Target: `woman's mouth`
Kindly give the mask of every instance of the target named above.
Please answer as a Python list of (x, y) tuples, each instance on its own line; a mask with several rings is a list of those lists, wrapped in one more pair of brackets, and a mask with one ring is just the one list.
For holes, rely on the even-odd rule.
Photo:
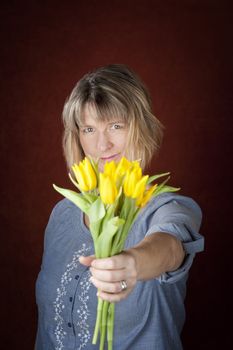
[(106, 157), (101, 157), (100, 159), (103, 161), (111, 161), (116, 159), (119, 155), (119, 154), (120, 153), (116, 154)]

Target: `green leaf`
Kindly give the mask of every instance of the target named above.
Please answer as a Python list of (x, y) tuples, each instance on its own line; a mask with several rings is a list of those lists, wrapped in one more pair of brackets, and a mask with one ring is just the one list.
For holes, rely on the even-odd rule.
[(96, 239), (95, 250), (97, 257), (102, 258), (104, 258), (110, 256), (112, 247), (112, 240), (114, 236), (117, 232), (120, 227), (124, 224), (125, 220), (122, 219), (118, 217), (113, 217), (113, 218), (106, 222), (105, 226), (102, 230), (97, 240)]
[(96, 200), (98, 197), (99, 196), (91, 193), (85, 192), (84, 191), (83, 195), (88, 201), (90, 204), (91, 204), (96, 201)]
[(95, 222), (100, 220), (104, 217), (106, 212), (103, 202), (102, 202), (100, 197), (98, 197), (89, 207), (88, 213), (87, 213), (89, 217), (90, 221), (91, 222)]
[(109, 219), (108, 225), (106, 225), (106, 231), (116, 228), (116, 230), (115, 234), (119, 228), (125, 224), (125, 220), (116, 216), (117, 217), (113, 217), (110, 221)]
[(169, 177), (165, 179), (162, 183), (158, 185), (153, 193), (153, 195), (157, 194), (157, 192), (159, 192), (163, 186), (167, 183), (170, 178), (171, 177)]
[(120, 217), (124, 219), (128, 219), (127, 218), (130, 212), (132, 207), (135, 207), (135, 199), (129, 198), (130, 197), (125, 197), (123, 203), (120, 214)]
[(89, 227), (90, 230), (94, 241), (94, 243), (97, 239), (98, 238), (100, 229), (101, 229), (102, 219), (99, 220), (94, 222), (90, 222)]
[(155, 196), (156, 196), (162, 193), (171, 192), (175, 192), (180, 190), (180, 188), (170, 187), (172, 186), (163, 185), (165, 186), (162, 186), (158, 191), (154, 191), (156, 192), (152, 195)]
[(121, 226), (114, 237), (114, 241), (112, 245), (111, 254), (112, 255), (114, 255), (120, 253), (123, 249), (125, 242), (126, 239), (134, 221), (140, 209), (135, 205), (135, 200), (131, 198), (127, 198), (128, 200), (127, 207), (125, 211), (125, 213), (120, 213), (126, 216), (124, 217), (125, 221), (125, 222), (123, 226)]
[(75, 192), (71, 190), (61, 188), (53, 184), (54, 189), (72, 202), (76, 205), (85, 213), (87, 213), (89, 209), (90, 205), (87, 200), (82, 196), (84, 195)]
[(147, 182), (147, 184), (149, 184), (155, 180), (161, 177), (165, 176), (170, 175), (170, 172), (165, 173), (159, 174), (149, 177), (149, 178)]

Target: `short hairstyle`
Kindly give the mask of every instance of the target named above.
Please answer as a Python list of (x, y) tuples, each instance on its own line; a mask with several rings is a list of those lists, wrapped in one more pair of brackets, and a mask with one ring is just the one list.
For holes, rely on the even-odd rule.
[(63, 148), (68, 168), (70, 169), (73, 164), (78, 162), (84, 158), (84, 154), (79, 139), (79, 126), (82, 121), (84, 108), (88, 104), (95, 108), (98, 119), (102, 121), (109, 120), (118, 117), (126, 123), (129, 129), (128, 135), (127, 146), (124, 155), (131, 160), (136, 160), (140, 159), (142, 168), (148, 166), (154, 153), (157, 152), (160, 147), (163, 135), (163, 127), (161, 123), (152, 113), (151, 99), (145, 86), (137, 75), (130, 69), (126, 66), (121, 64), (111, 64), (92, 71), (85, 75), (78, 81), (71, 94), (66, 100), (63, 111), (64, 132), (63, 139)]

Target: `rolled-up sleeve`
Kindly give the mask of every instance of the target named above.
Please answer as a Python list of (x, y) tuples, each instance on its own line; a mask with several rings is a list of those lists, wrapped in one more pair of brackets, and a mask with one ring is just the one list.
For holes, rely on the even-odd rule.
[(204, 237), (199, 233), (202, 217), (202, 213), (200, 208), (195, 201), (188, 197), (181, 196), (177, 196), (170, 201), (160, 206), (151, 217), (148, 230), (146, 234), (147, 235), (158, 232), (163, 232), (168, 233), (174, 236), (182, 242), (186, 256), (182, 265), (177, 270), (170, 272), (166, 272), (157, 278), (160, 283), (174, 283), (186, 275), (191, 267), (195, 254), (204, 250)]

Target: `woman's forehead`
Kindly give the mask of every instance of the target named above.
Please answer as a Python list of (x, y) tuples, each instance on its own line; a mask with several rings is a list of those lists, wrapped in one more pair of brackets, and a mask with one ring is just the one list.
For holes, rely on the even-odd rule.
[(84, 105), (80, 114), (80, 118), (79, 123), (87, 125), (99, 122), (107, 122), (109, 123), (119, 121), (125, 122), (126, 120), (125, 116), (120, 111), (115, 108), (110, 109), (110, 108), (105, 109), (101, 107), (101, 109), (96, 106), (92, 104), (89, 103)]

